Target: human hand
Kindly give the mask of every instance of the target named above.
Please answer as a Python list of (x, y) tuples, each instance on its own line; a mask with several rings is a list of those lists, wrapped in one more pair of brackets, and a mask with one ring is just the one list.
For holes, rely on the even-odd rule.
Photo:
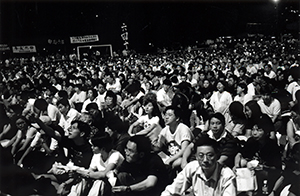
[(112, 192), (114, 193), (125, 192), (127, 187), (128, 186), (114, 186), (116, 187), (112, 187)]
[(78, 169), (76, 170), (75, 171), (75, 172), (85, 177), (89, 177), (90, 173), (90, 171), (88, 170), (82, 169)]

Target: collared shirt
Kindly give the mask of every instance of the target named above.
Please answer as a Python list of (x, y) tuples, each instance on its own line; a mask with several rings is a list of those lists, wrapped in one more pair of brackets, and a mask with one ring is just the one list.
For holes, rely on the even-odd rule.
[(223, 167), (218, 163), (212, 176), (208, 179), (206, 178), (202, 169), (199, 165), (198, 161), (193, 161), (188, 163), (184, 169), (180, 172), (174, 180), (172, 184), (167, 186), (165, 190), (162, 192), (161, 196), (182, 195), (191, 187), (192, 189), (193, 195), (198, 196), (236, 196), (236, 187), (235, 176), (232, 170), (227, 167)]
[(227, 134), (227, 131), (223, 131), (223, 132), (219, 138), (217, 140), (213, 134), (213, 133), (210, 129), (207, 133), (210, 138), (216, 140), (218, 143), (221, 139), (226, 138)]

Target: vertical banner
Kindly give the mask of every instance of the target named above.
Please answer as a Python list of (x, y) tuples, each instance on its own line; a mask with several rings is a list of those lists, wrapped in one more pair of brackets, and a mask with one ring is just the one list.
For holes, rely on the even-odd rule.
[(128, 46), (129, 44), (128, 39), (128, 35), (127, 26), (124, 22), (121, 27), (122, 32), (121, 36), (123, 41), (124, 41), (123, 45), (125, 45), (125, 49), (128, 50)]

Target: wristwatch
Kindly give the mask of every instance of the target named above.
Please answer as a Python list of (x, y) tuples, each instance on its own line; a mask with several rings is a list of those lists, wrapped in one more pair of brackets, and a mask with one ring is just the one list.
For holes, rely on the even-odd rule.
[(127, 191), (125, 192), (131, 192), (132, 190), (130, 186), (127, 186), (125, 190)]

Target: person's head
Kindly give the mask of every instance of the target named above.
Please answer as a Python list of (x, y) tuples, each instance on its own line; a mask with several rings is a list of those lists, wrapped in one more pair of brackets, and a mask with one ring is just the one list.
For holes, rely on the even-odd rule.
[(209, 127), (211, 131), (212, 131), (214, 135), (218, 135), (222, 133), (224, 131), (225, 123), (225, 118), (221, 113), (217, 112), (217, 113), (212, 114), (209, 119)]
[(159, 108), (156, 101), (151, 99), (145, 99), (143, 102), (143, 107), (146, 114), (151, 114), (153, 116), (157, 116), (157, 115), (159, 111), (160, 113)]
[(237, 95), (240, 95), (244, 93), (245, 94), (247, 94), (248, 90), (247, 85), (244, 83), (239, 83), (237, 86), (236, 92), (237, 90)]
[(138, 135), (131, 137), (127, 143), (126, 147), (125, 148), (125, 158), (128, 163), (135, 163), (141, 161), (141, 160), (149, 155), (151, 151), (151, 144), (150, 140), (146, 137), (141, 135)]
[(47, 111), (48, 105), (47, 101), (44, 99), (37, 99), (36, 101), (35, 99), (34, 106), (34, 111), (39, 114), (41, 111)]
[(233, 86), (237, 83), (238, 79), (236, 75), (232, 75), (228, 76), (228, 82), (227, 80), (228, 86)]
[(253, 119), (257, 117), (261, 116), (262, 113), (261, 110), (260, 106), (258, 105), (257, 101), (253, 100), (250, 101), (245, 104), (244, 110), (245, 116), (249, 119)]
[[(194, 150), (196, 158), (200, 166), (206, 175), (211, 175), (216, 167), (217, 161), (219, 158), (219, 146), (217, 141), (210, 138), (206, 136), (203, 136), (196, 141), (194, 146)], [(209, 177), (211, 176), (206, 176)]]
[(98, 94), (96, 89), (92, 88), (90, 89), (89, 89), (87, 93), (87, 97), (91, 100), (94, 100), (97, 96)]
[(86, 112), (82, 112), (79, 118), (79, 120), (88, 124), (91, 125), (92, 121), (93, 121), (92, 116), (90, 113)]
[(109, 73), (106, 73), (105, 78), (105, 82), (111, 84), (113, 84), (115, 80), (114, 76), (111, 72), (107, 72)]
[(86, 107), (86, 111), (89, 111), (87, 112), (93, 116), (91, 117), (94, 117), (100, 112), (99, 109), (98, 105), (96, 103), (92, 102), (93, 103), (89, 103)]
[(236, 118), (244, 119), (245, 117), (243, 104), (237, 101), (234, 101), (230, 104), (229, 109), (230, 114), (234, 120)]
[(239, 71), (240, 76), (243, 77), (246, 73), (247, 71), (245, 67), (240, 67), (238, 71)]
[(97, 89), (100, 94), (103, 94), (106, 90), (106, 88), (104, 82), (103, 83), (100, 79), (98, 82)]
[(117, 96), (113, 91), (109, 90), (106, 92), (105, 101), (107, 106), (115, 106), (117, 103)]
[(57, 101), (57, 106), (59, 110), (62, 114), (66, 115), (70, 109), (70, 105), (68, 100), (66, 99), (61, 99)]
[(13, 121), (15, 124), (17, 129), (23, 131), (21, 132), (26, 132), (30, 123), (29, 122), (24, 116), (16, 116), (13, 120)]
[(171, 125), (180, 121), (181, 117), (181, 112), (180, 108), (173, 106), (169, 106), (167, 107), (166, 107), (164, 115), (165, 123), (167, 125)]
[(69, 97), (68, 92), (65, 90), (60, 90), (59, 92), (58, 90), (58, 94), (57, 92), (59, 99), (68, 99)]
[(262, 115), (262, 116), (256, 119), (252, 128), (252, 137), (256, 140), (262, 140), (267, 137), (269, 137), (271, 131), (274, 131), (274, 125), (271, 119), (266, 115)]
[(172, 83), (169, 79), (165, 79), (163, 82), (163, 88), (166, 92), (171, 88), (172, 84)]
[(226, 82), (224, 81), (219, 80), (216, 84), (216, 87), (219, 92), (224, 92), (226, 87)]
[(269, 106), (272, 102), (273, 101), (273, 97), (271, 95), (272, 92), (271, 87), (267, 86), (265, 86), (262, 90), (262, 99), (265, 105)]
[(91, 130), (90, 126), (86, 123), (78, 120), (75, 120), (71, 122), (71, 126), (68, 131), (68, 138), (74, 140), (81, 138), (85, 140), (89, 135), (91, 131)]
[(109, 158), (109, 154), (113, 147), (112, 140), (111, 136), (107, 133), (106, 132), (103, 136), (91, 138), (92, 148), (94, 154), (101, 154), (101, 158), (105, 161)]
[(208, 79), (204, 79), (203, 84), (204, 89), (205, 88), (209, 88), (210, 86), (210, 81)]
[(266, 64), (264, 67), (264, 71), (267, 73), (268, 73), (272, 70), (272, 66), (270, 64)]

